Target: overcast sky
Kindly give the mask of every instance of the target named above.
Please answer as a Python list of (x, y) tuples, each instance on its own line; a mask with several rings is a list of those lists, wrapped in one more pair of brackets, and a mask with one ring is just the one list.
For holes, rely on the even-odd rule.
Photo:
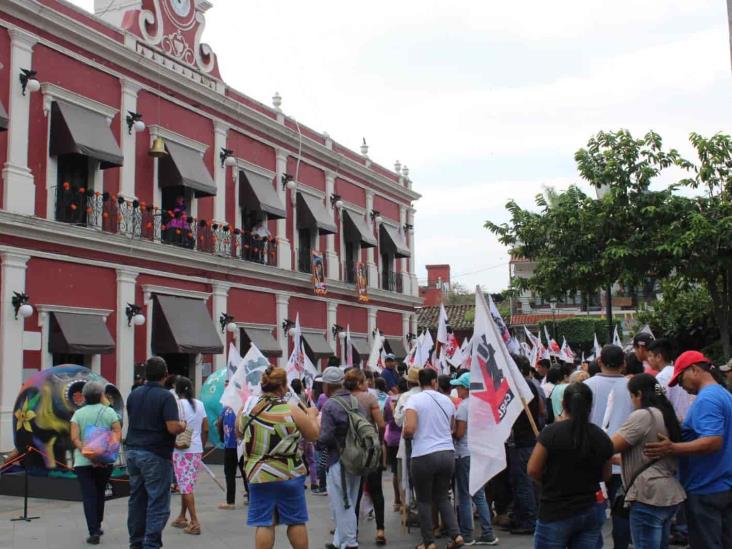
[[(416, 256), (419, 279), (426, 277), (425, 263), (450, 263), (455, 280), (467, 286), (483, 285), (492, 292), (508, 286), (508, 254), (483, 227), (484, 220), (507, 221), (504, 205), (510, 197), (529, 207), (544, 185), (565, 188), (578, 179), (572, 155), (597, 131), (627, 128), (640, 135), (651, 128), (660, 133), (668, 144), (688, 153), (688, 132), (730, 132), (732, 80), (725, 0), (526, 0), (511, 2), (492, 0), (373, 0), (369, 2), (270, 0), (213, 0), (204, 37), (217, 54), (225, 82), (268, 105), (275, 90), (282, 94), (284, 112), (316, 130), (328, 132), (334, 139), (356, 150), (365, 136), (373, 159), (391, 168), (396, 159), (409, 166), (415, 190), (424, 196), (416, 204)], [(77, 4), (92, 11), (94, 0), (73, 0)]]

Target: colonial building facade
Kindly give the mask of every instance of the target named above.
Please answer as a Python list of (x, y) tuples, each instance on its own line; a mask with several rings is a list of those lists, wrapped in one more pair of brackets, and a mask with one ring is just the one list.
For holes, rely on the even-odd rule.
[(0, 6), (0, 308), (0, 450), (12, 447), (14, 400), (25, 378), (34, 371), (65, 363), (85, 364), (117, 385), (125, 397), (133, 383), (135, 366), (153, 353), (166, 357), (173, 371), (191, 376), (198, 388), (210, 370), (226, 367), (226, 349), (231, 342), (244, 354), (252, 341), (273, 360), (283, 365), (291, 348), (288, 328), (298, 315), (308, 355), (323, 365), (329, 356), (342, 354), (339, 330), (350, 327), (356, 357), (365, 353), (377, 327), (397, 354), (404, 354), (407, 334), (417, 331), (415, 308), (420, 303), (414, 265), (414, 202), (418, 199), (406, 168), (387, 169), (371, 161), (365, 144), (358, 153), (286, 116), (276, 94), (270, 108), (225, 85), (212, 49), (201, 41), (209, 2), (202, 0), (103, 0), (94, 16), (62, 0), (5, 0)]

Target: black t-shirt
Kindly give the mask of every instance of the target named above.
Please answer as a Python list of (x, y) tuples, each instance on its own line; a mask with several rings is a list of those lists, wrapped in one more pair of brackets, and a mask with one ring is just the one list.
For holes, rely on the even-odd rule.
[[(530, 447), (534, 445), (536, 441), (535, 435), (525, 411), (523, 411), (516, 420), (513, 427), (513, 442), (516, 447)], [(538, 391), (533, 382), (527, 380), (527, 383), (534, 397), (528, 405), (537, 426), (539, 422), (540, 402), (539, 403), (540, 396)]]
[(126, 440), (126, 448), (147, 450), (166, 459), (171, 459), (175, 441), (175, 436), (168, 433), (166, 426), (166, 421), (177, 421), (179, 417), (179, 409), (175, 398), (171, 392), (165, 389), (159, 383), (148, 383), (142, 387), (131, 392), (127, 400), (127, 408), (129, 424)]
[(569, 518), (590, 508), (596, 501), (596, 497), (604, 466), (613, 454), (613, 446), (609, 437), (598, 427), (593, 424), (589, 425), (588, 455), (582, 456), (574, 446), (571, 431), (572, 421), (568, 420), (555, 423), (546, 427), (539, 436), (539, 442), (546, 448), (548, 455), (543, 478), (539, 514), (539, 520), (550, 522)]

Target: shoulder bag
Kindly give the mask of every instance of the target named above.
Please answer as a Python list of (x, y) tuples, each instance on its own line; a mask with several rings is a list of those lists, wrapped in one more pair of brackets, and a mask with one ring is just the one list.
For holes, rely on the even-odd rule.
[[(186, 429), (182, 432), (176, 435), (175, 444), (175, 448), (179, 450), (184, 450), (190, 448), (192, 442), (192, 438), (193, 430), (186, 420)], [(183, 421), (183, 408), (180, 401), (178, 401), (179, 415), (180, 420)]]

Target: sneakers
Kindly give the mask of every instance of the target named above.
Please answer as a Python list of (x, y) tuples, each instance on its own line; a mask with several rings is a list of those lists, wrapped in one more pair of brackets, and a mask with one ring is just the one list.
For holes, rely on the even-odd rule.
[(483, 535), (475, 541), (475, 545), (484, 545), (493, 546), (498, 545), (500, 539), (494, 536), (489, 536)]
[(312, 490), (312, 494), (316, 496), (327, 496), (328, 494), (327, 490), (323, 488), (317, 488)]
[(99, 545), (100, 541), (100, 536), (96, 534), (95, 535), (91, 535), (86, 539), (86, 543), (92, 545)]

